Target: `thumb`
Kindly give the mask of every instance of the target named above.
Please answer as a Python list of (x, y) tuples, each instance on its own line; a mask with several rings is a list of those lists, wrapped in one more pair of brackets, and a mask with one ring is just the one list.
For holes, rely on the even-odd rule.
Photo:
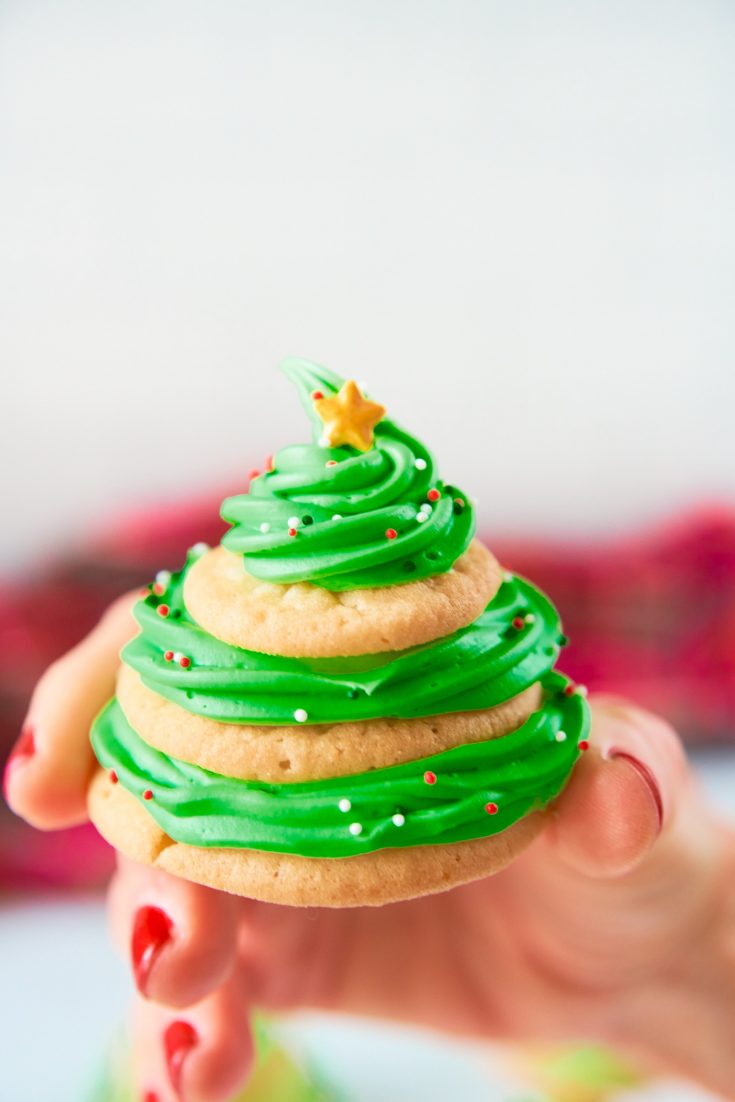
[(660, 836), (669, 831), (683, 792), (691, 780), (680, 739), (665, 721), (614, 696), (599, 696), (590, 700), (593, 717), (590, 749), (580, 761), (558, 803), (547, 833), (547, 840), (565, 862), (579, 872), (596, 878), (617, 876), (629, 871), (642, 861)]

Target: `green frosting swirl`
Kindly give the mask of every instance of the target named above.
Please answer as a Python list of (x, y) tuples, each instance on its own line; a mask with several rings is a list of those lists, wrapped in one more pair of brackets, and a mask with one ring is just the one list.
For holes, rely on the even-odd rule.
[[(191, 551), (182, 572), (171, 575), (163, 593), (149, 595), (135, 606), (135, 616), (143, 631), (123, 649), (123, 661), (139, 673), (147, 687), (188, 711), (220, 721), (253, 724), (293, 724), (296, 711), (303, 709), (311, 725), (393, 717), (410, 718), (489, 708), (512, 698), (552, 669), (563, 640), (556, 611), (542, 593), (526, 581), (509, 574), (482, 615), (469, 626), (432, 643), (393, 654), (329, 659), (298, 659), (273, 656), (238, 648), (212, 637), (192, 620), (183, 601), (184, 578), (197, 556)], [(171, 657), (178, 652), (192, 662), (185, 670)], [(165, 619), (158, 612), (163, 606), (169, 610)]]
[(569, 682), (557, 672), (543, 678), (544, 704), (515, 733), (481, 742), (466, 744), (420, 760), (342, 777), (286, 784), (276, 784), (227, 778), (168, 756), (150, 747), (132, 729), (114, 699), (97, 718), (92, 731), (93, 747), (101, 765), (116, 772), (119, 782), (142, 802), (145, 789), (153, 795), (143, 806), (173, 840), (200, 847), (246, 848), (318, 857), (343, 857), (388, 848), (454, 842), (489, 836), (506, 829), (530, 812), (544, 807), (561, 792), (579, 755), (579, 741), (588, 736), (589, 714), (584, 696), (564, 693)]
[[(424, 445), (386, 418), (375, 427), (374, 446), (364, 453), (350, 447), (329, 448), (318, 444), (324, 426), (315, 411), (312, 394), (315, 389), (328, 396), (337, 392), (345, 381), (331, 372), (301, 359), (289, 359), (280, 366), (298, 387), (301, 400), (314, 425), (314, 444), (285, 447), (274, 456), (273, 469), (253, 480), (247, 493), (225, 499), (221, 514), (233, 527), (222, 539), (223, 546), (244, 555), (246, 570), (257, 578), (278, 583), (308, 581), (334, 591), (399, 584), (446, 572), (469, 546), (475, 529), (474, 511), (465, 494), (437, 478), (434, 459)], [(433, 488), (441, 493), (438, 499), (429, 503), (427, 495)], [(290, 520), (297, 519), (296, 536), (289, 535)], [(396, 533), (392, 539), (385, 535), (390, 529)]]

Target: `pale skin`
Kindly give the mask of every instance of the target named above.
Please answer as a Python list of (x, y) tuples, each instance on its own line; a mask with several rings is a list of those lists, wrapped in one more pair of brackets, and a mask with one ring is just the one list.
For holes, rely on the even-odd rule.
[[(420, 1023), (451, 1034), (492, 1039), (584, 1039), (612, 1043), (656, 1070), (686, 1076), (731, 1100), (735, 1095), (735, 832), (711, 812), (689, 769), (678, 738), (664, 722), (618, 699), (594, 699), (592, 742), (536, 842), (503, 873), (441, 894), (379, 908), (337, 910), (292, 908), (230, 897), (120, 858), (109, 896), (112, 932), (122, 952), (129, 953), (134, 920), (141, 907), (159, 907), (171, 920), (171, 936), (157, 955), (135, 1007), (135, 1076), (140, 1098), (158, 1102), (225, 1102), (246, 1080), (253, 1056), (248, 1021), (253, 1007), (282, 1011), (317, 1008)], [(119, 648), (134, 631), (130, 597), (115, 604), (88, 638), (48, 670), (35, 691), (28, 716), (34, 752), (18, 754), (8, 767), (5, 790), (12, 809), (43, 830), (59, 828), (86, 820), (85, 790), (94, 765), (87, 737), (91, 720), (113, 691)], [(162, 1037), (174, 1020), (192, 1025), (196, 1039), (179, 1066), (179, 1094), (172, 1085)]]

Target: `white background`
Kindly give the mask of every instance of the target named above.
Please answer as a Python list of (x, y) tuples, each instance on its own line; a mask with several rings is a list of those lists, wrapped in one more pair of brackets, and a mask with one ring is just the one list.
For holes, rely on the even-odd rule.
[(274, 366), (286, 354), (306, 355), (370, 384), (371, 394), (434, 447), (445, 475), (479, 497), (483, 530), (600, 534), (632, 527), (704, 498), (735, 497), (733, 293), (735, 289), (735, 4), (730, 0), (512, 0), (373, 0), (369, 2), (4, 0), (0, 4), (0, 446), (4, 514), (0, 566), (14, 569), (63, 545), (127, 503), (181, 495), (237, 475), (276, 447), (307, 436), (301, 408)]

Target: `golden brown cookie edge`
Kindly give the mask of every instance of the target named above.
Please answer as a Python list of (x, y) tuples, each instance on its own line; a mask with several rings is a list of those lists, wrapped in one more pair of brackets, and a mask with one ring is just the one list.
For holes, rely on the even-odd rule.
[(476, 539), (449, 571), (423, 580), (379, 588), (333, 592), (307, 582), (284, 586), (261, 581), (246, 573), (241, 557), (220, 546), (207, 552), (191, 567), (184, 583), (184, 600), (191, 617), (212, 636), (240, 648), (286, 657), (345, 657), (405, 649), (434, 641), (472, 623), (497, 593), (503, 578), (502, 569), (488, 549)]
[(512, 734), (541, 704), (541, 691), (539, 682), (495, 708), (414, 719), (386, 719), (315, 726), (260, 726), (228, 724), (190, 713), (145, 687), (138, 674), (123, 665), (119, 673), (117, 689), (118, 701), (131, 727), (147, 743), (163, 753), (225, 776), (277, 783), (304, 781), (353, 774), (427, 757), (459, 745)]
[(378, 906), (440, 892), (498, 872), (507, 866), (536, 838), (544, 824), (544, 813), (529, 814), (507, 830), (491, 837), (448, 844), (388, 849), (341, 859), (311, 858), (253, 850), (199, 848), (172, 841), (134, 797), (101, 770), (96, 771), (88, 790), (88, 808), (91, 820), (108, 843), (134, 861), (165, 870), (171, 874), (231, 894), (284, 905), (329, 907)]

